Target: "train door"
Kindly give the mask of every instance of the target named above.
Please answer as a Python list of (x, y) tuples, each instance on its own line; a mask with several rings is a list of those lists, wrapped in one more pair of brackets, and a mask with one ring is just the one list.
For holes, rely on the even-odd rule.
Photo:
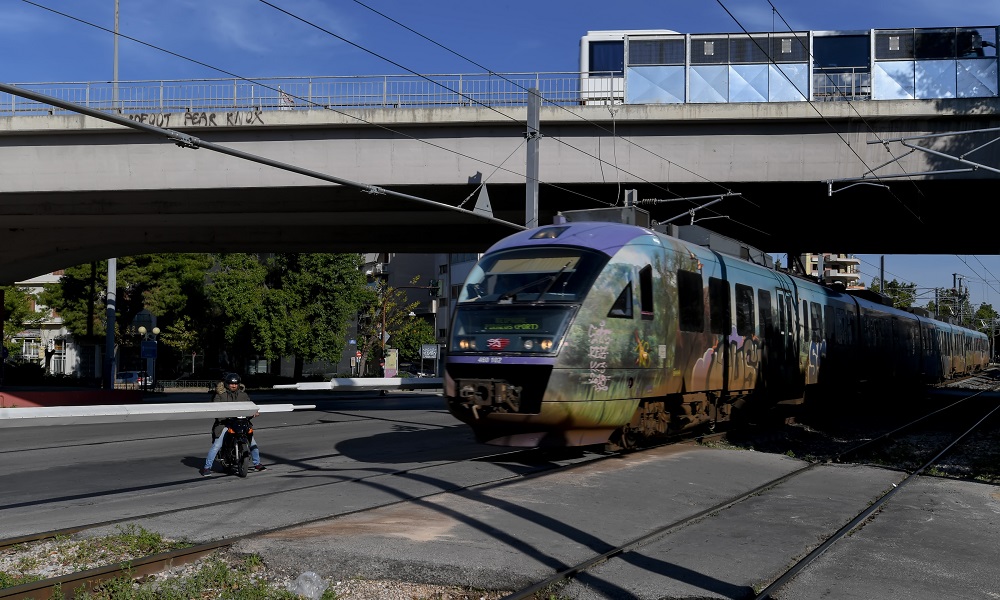
[(799, 358), (797, 335), (798, 324), (796, 304), (792, 291), (783, 283), (779, 283), (775, 290), (775, 329), (773, 338), (767, 345), (769, 367), (765, 375), (770, 381), (768, 388), (782, 388), (782, 395), (796, 395), (801, 393)]
[(660, 343), (664, 339), (658, 330), (655, 315), (654, 298), (665, 296), (656, 293), (652, 265), (648, 264), (638, 269), (637, 285), (634, 294), (638, 304), (637, 319), (633, 321), (635, 326), (631, 342), (634, 346), (636, 355), (634, 366), (629, 376), (634, 379), (634, 383), (629, 389), (630, 397), (641, 398), (650, 395), (657, 386), (662, 369), (661, 365), (667, 358), (667, 346)]

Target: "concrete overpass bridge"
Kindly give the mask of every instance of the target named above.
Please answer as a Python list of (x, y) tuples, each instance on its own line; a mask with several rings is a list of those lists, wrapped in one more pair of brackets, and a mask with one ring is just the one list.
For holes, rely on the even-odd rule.
[[(410, 201), (328, 182), (207, 150), (179, 147), (166, 139), (83, 115), (43, 107), (30, 114), (15, 110), (0, 120), (0, 284), (100, 258), (150, 252), (289, 251), (479, 252), (525, 223), (525, 106), (328, 107), (279, 105), (268, 107), (169, 107), (121, 112), (131, 120), (186, 133), (216, 145), (434, 201), (439, 205)], [(543, 106), (540, 116), (540, 224), (549, 223), (558, 211), (608, 207), (632, 188), (645, 203), (654, 220), (692, 221), (687, 211), (707, 202), (670, 200), (738, 192), (693, 215), (697, 223), (770, 252), (929, 253), (998, 253), (993, 220), (1000, 164), (999, 101), (996, 97), (922, 100), (635, 105), (589, 105), (569, 102)], [(474, 211), (479, 184), (486, 181), (493, 219)], [(976, 132), (939, 137), (921, 137), (953, 132)]]

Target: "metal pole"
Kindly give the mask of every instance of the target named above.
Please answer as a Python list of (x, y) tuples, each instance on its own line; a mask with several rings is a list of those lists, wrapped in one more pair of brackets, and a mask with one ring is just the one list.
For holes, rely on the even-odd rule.
[(115, 324), (116, 302), (117, 273), (116, 258), (110, 258), (108, 262), (106, 320), (106, 342), (104, 366), (104, 377), (105, 389), (114, 389), (114, 381), (116, 372), (115, 357)]
[(116, 109), (119, 99), (119, 92), (118, 88), (119, 74), (118, 50), (119, 46), (119, 0), (115, 0), (114, 7), (114, 30), (113, 53), (113, 100), (112, 109)]
[(540, 118), (540, 108), (541, 98), (536, 88), (532, 87), (528, 91), (527, 120), (528, 120), (526, 133), (527, 145), (526, 188), (526, 205), (525, 226), (529, 229), (536, 228), (538, 223), (539, 158), (538, 153)]

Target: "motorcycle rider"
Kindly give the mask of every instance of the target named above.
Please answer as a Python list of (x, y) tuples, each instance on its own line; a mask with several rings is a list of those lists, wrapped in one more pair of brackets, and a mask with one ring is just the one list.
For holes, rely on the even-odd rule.
[[(213, 399), (214, 402), (251, 402), (250, 398), (241, 382), (239, 374), (229, 372), (217, 386)], [(221, 420), (216, 419), (213, 431), (214, 441), (206, 457), (204, 467), (199, 471), (202, 476), (211, 476), (215, 458), (222, 446), (224, 437), (227, 432), (227, 427), (223, 426)], [(256, 440), (256, 436), (252, 436), (250, 444), (250, 452), (254, 470), (259, 471), (266, 470), (266, 467), (260, 464), (259, 450)]]

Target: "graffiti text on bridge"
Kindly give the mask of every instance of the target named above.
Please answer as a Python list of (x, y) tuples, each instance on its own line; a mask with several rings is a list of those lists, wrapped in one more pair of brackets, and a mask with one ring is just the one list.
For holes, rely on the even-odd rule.
[(170, 128), (172, 120), (175, 127), (223, 127), (254, 125), (265, 125), (261, 110), (257, 109), (250, 111), (235, 111), (222, 113), (210, 112), (158, 113), (143, 113), (127, 115), (130, 120), (162, 128)]

